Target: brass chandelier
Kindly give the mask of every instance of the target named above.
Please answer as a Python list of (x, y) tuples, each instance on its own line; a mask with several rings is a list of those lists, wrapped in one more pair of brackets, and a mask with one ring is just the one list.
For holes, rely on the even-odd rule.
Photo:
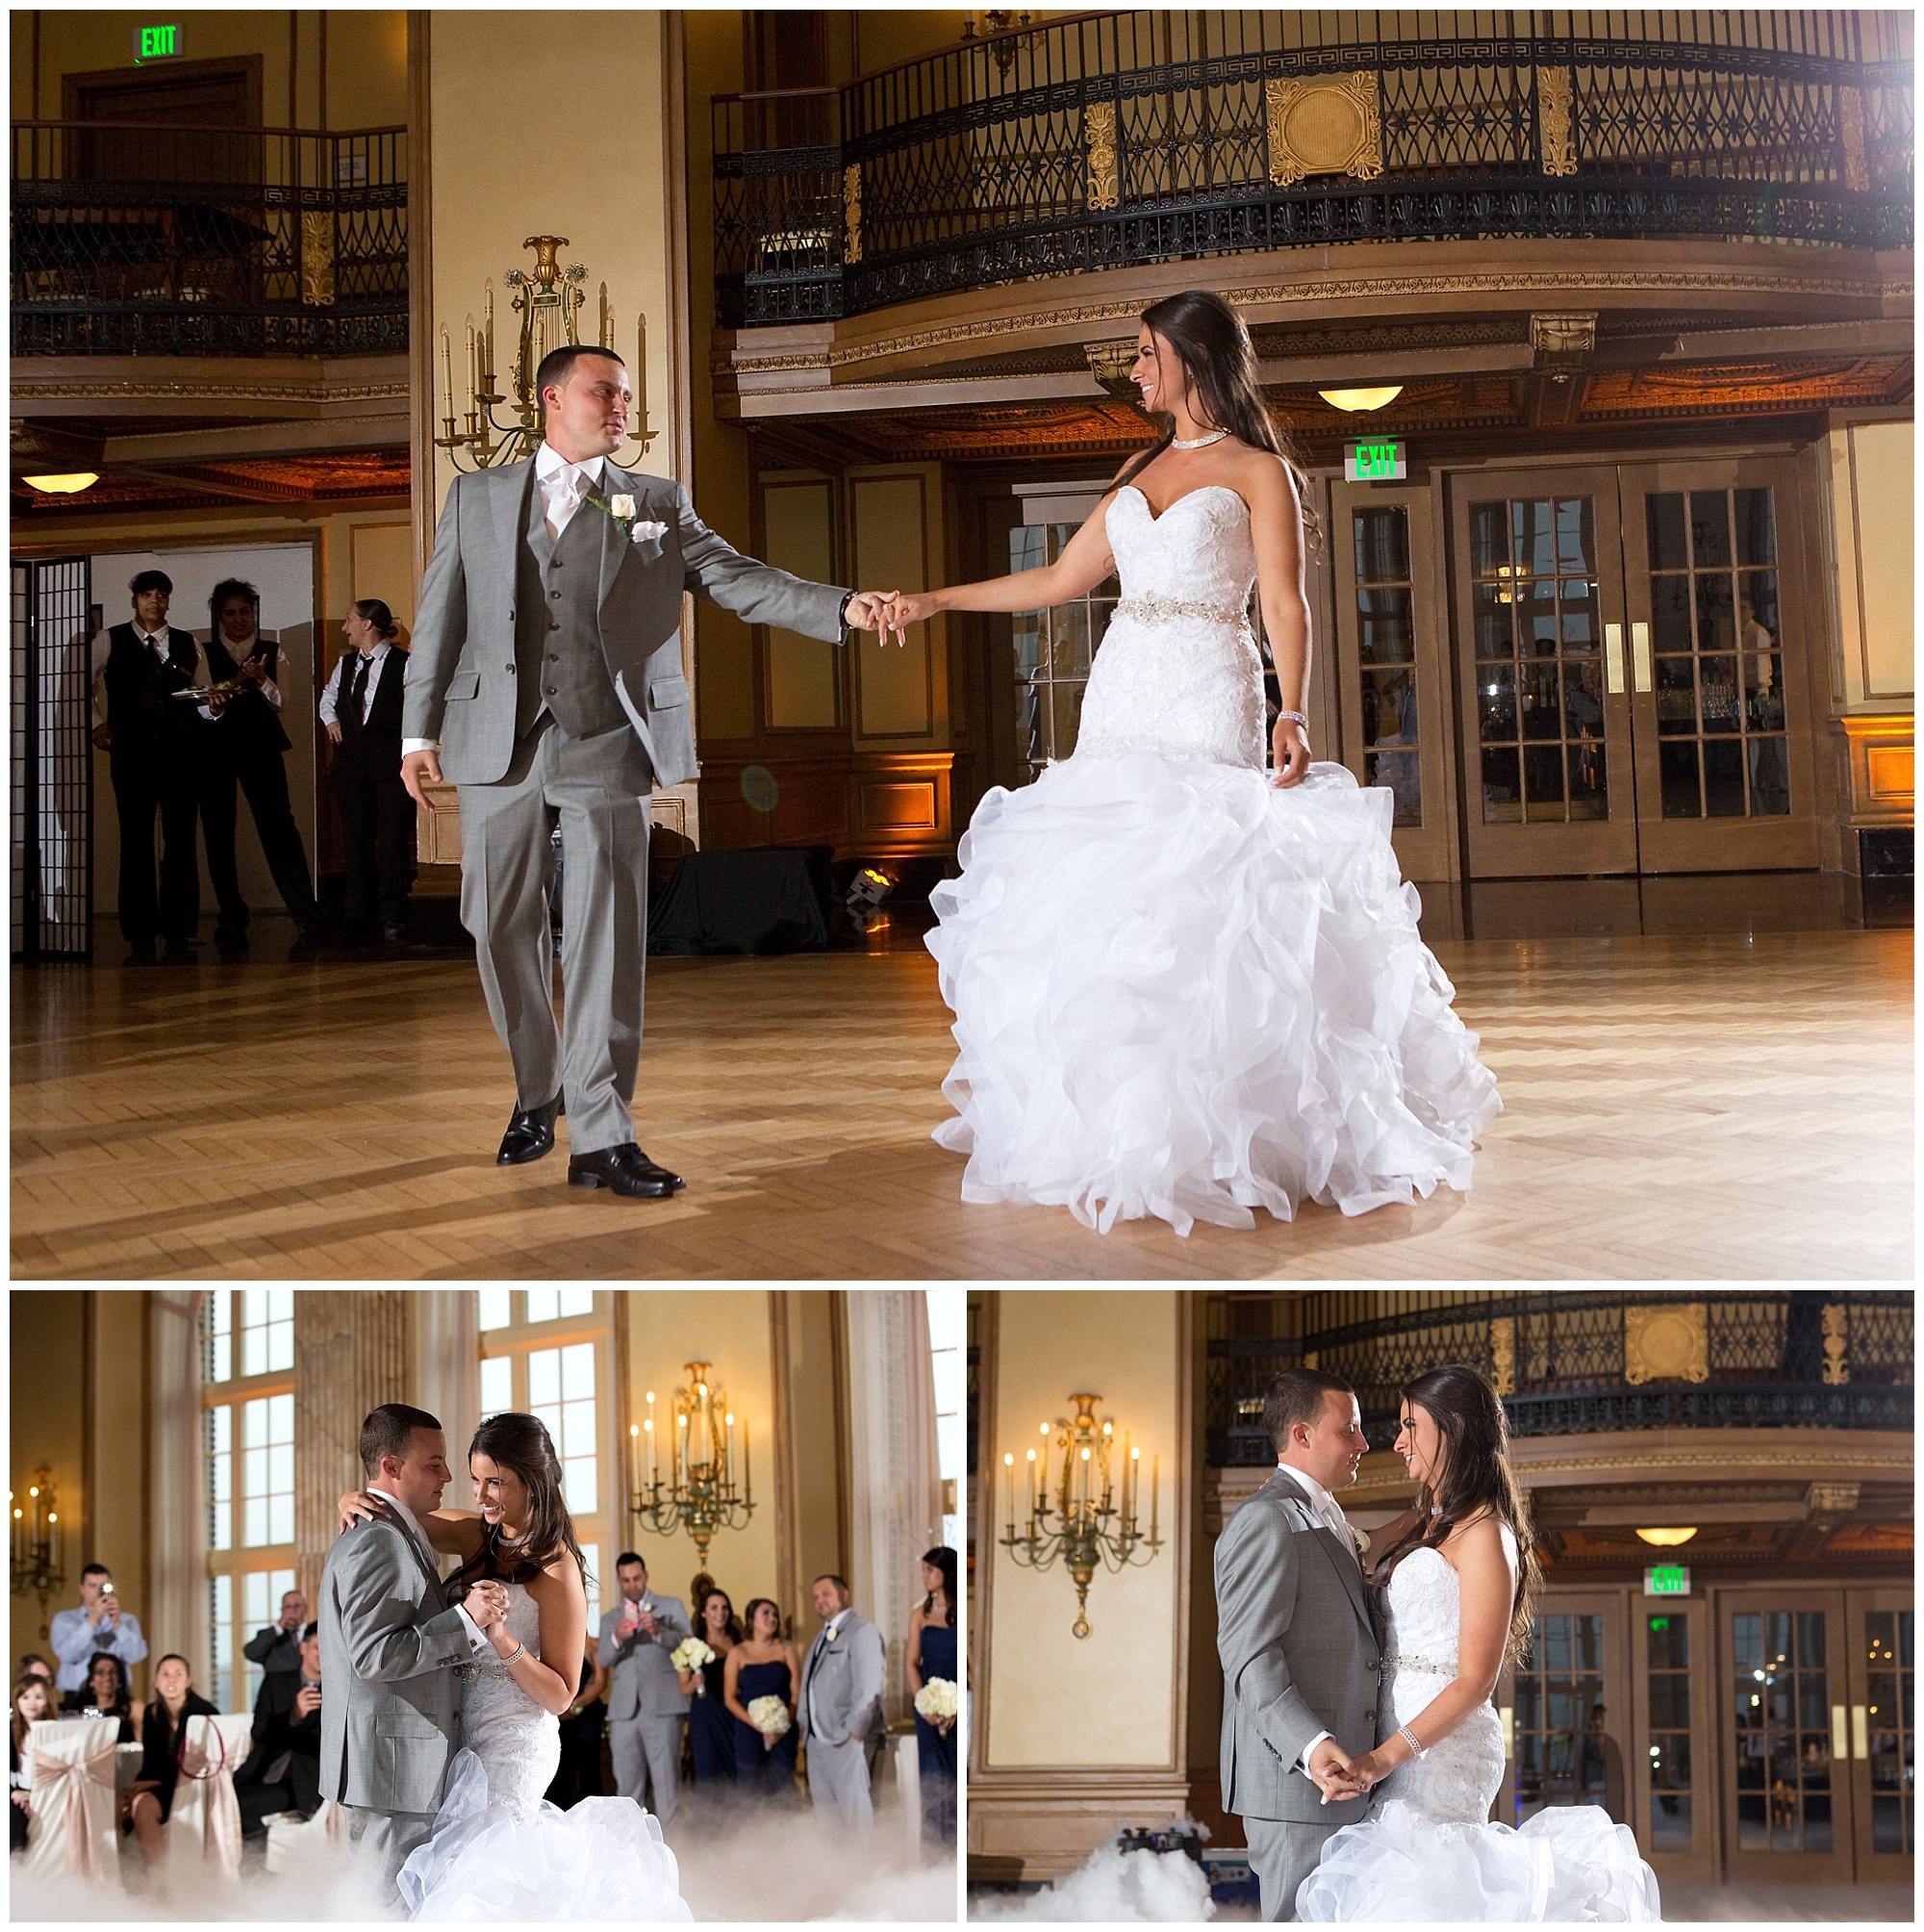
[(63, 1589), (66, 1581), (63, 1563), (63, 1529), (60, 1521), (51, 1467), (43, 1464), (37, 1468), (23, 1499), (11, 1490), (9, 1499), (12, 1521), (11, 1574), (13, 1593), (34, 1592), (38, 1598), (42, 1621), (39, 1636), (47, 1638), (46, 1608), (49, 1598)]
[(671, 1537), (685, 1530), (696, 1544), (705, 1570), (711, 1539), (721, 1531), (744, 1528), (754, 1511), (747, 1418), (739, 1424), (739, 1483), (737, 1458), (737, 1418), (727, 1408), (725, 1391), (715, 1384), (709, 1362), (685, 1363), (688, 1385), (676, 1388), (669, 1406), (666, 1479), (652, 1389), (646, 1392), (647, 1419), (629, 1428), (640, 1481), (630, 1502), (630, 1511), (643, 1526), (658, 1536)]

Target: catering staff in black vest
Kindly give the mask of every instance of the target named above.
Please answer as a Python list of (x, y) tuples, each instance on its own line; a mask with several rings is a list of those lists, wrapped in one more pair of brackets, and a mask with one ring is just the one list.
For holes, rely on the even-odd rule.
[[(135, 621), (97, 633), (90, 648), (95, 746), (108, 752), (119, 828), (118, 915), (131, 967), (155, 963), (157, 940), (165, 940), (167, 963), (193, 964), (199, 909), (199, 878), (195, 835), (201, 770), (214, 710), (174, 695), (211, 682), (208, 653), (190, 632), (170, 627), (166, 620), (173, 583), (163, 571), (147, 569), (130, 580)], [(158, 814), (163, 838), (157, 887), (154, 825)]]
[(307, 855), (291, 808), (284, 760), (291, 746), (280, 717), (285, 698), (279, 683), (280, 645), (259, 633), (259, 590), (245, 581), (229, 578), (215, 585), (210, 597), (210, 659), (216, 677), (236, 676), (248, 687), (227, 703), (214, 757), (208, 761), (202, 798), (202, 826), (211, 873), (227, 921), (226, 882), (240, 910), (239, 927), (244, 930), (247, 910), (240, 896), (233, 843), (237, 815), (236, 786), (245, 795), (270, 873), (301, 943), (311, 945), (318, 935), (319, 917)]
[(342, 625), (351, 648), (337, 661), (318, 704), (319, 716), (335, 748), (330, 773), (342, 822), (347, 859), (344, 915), (348, 927), (366, 926), (378, 910), (384, 939), (393, 944), (405, 938), (404, 909), (415, 877), (416, 808), (400, 778), (403, 692), (408, 655), (394, 641), (399, 631), (385, 601), (367, 597), (352, 604)]

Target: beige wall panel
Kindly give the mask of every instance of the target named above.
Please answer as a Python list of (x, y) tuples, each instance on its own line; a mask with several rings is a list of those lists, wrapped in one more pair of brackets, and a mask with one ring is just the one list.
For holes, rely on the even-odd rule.
[(398, 125), (405, 121), (407, 111), (407, 35), (405, 11), (334, 8), (327, 13), (327, 125), (335, 129)]
[(1856, 524), (1855, 559), (1861, 608), (1860, 664), (1856, 668), (1866, 700), (1910, 699), (1914, 692), (1914, 424), (1907, 421), (1856, 424), (1850, 429)]
[(1000, 1486), (994, 1515), (999, 1536), (1007, 1520), (1004, 1452), (1015, 1454), (1018, 1524), (1025, 1509), (1025, 1451), (1041, 1440), (1038, 1425), (1073, 1414), (1072, 1392), (1101, 1393), (1097, 1413), (1130, 1431), (1147, 1465), (1159, 1456), (1162, 1552), (1145, 1567), (1099, 1572), (1089, 1596), (1090, 1638), (1074, 1638), (1075, 1588), (1060, 1565), (1042, 1573), (1019, 1565), (996, 1546), (987, 1766), (996, 1770), (1063, 1765), (1180, 1767), (1187, 1741), (1172, 1735), (1178, 1667), (1179, 1594), (1184, 1585), (1177, 1552), (1179, 1386), (1189, 1368), (1187, 1335), (1177, 1327), (1182, 1299), (1173, 1290), (1022, 1291), (1001, 1296), (997, 1351), (996, 1442), (984, 1445), (983, 1462)]
[[(767, 705), (769, 725), (775, 728), (831, 728), (837, 724), (838, 645), (772, 626), (769, 631)], [(831, 481), (822, 478), (765, 483), (763, 500), (766, 562), (811, 581), (834, 582)]]
[[(775, 1433), (768, 1295), (762, 1291), (648, 1289), (627, 1293), (628, 1397), (632, 1413), (618, 1419), (622, 1442), (631, 1442), (626, 1429), (646, 1417), (646, 1392), (655, 1391), (658, 1429), (666, 1440), (674, 1388), (685, 1385), (684, 1363), (707, 1360), (739, 1421), (746, 1424), (755, 1508), (745, 1529), (721, 1531), (710, 1548), (710, 1570), (740, 1611), (752, 1595), (775, 1595), (776, 1559)], [(699, 1563), (696, 1546), (685, 1531), (670, 1537), (636, 1531), (624, 1502), (620, 1519), (625, 1535), (607, 1558), (631, 1545), (648, 1563), (651, 1586), (685, 1601)], [(629, 1495), (642, 1477), (644, 1449), (630, 1464)], [(660, 1457), (663, 1481), (667, 1481), (666, 1454)]]
[[(51, 1465), (60, 1513), (64, 1523), (64, 1588), (48, 1599), (45, 1616), (77, 1601), (80, 1565), (93, 1559), (91, 1514), (83, 1486), (86, 1450), (86, 1292), (63, 1290), (15, 1290), (10, 1297), (10, 1487), (31, 1482), (37, 1465)], [(50, 1643), (41, 1636), (42, 1611), (37, 1596), (23, 1592), (11, 1595), (11, 1664), (26, 1651), (35, 1649), (53, 1661)], [(141, 1580), (116, 1577), (137, 1615), (144, 1607), (134, 1598)]]
[(144, 1688), (153, 1661), (166, 1645), (153, 1646), (153, 1613), (144, 1601), (148, 1561), (148, 1509), (146, 1476), (148, 1453), (146, 1294), (145, 1290), (93, 1290), (89, 1338), (88, 1478), (91, 1560), (107, 1563), (150, 1637), (150, 1658), (134, 1671), (138, 1687)]
[(414, 574), (412, 564), (411, 524), (404, 521), (350, 524), (348, 533), (352, 600), (372, 597), (384, 599), (406, 632), (412, 632), (415, 612)]
[[(852, 477), (849, 486), (855, 588), (918, 592), (928, 586), (928, 476), (920, 469)], [(906, 645), (877, 644), (873, 633), (857, 634), (858, 737), (927, 737), (935, 728), (932, 664), (934, 646), (928, 623), (911, 626)]]
[(808, 1595), (814, 1577), (828, 1571), (847, 1576), (851, 1566), (848, 1486), (848, 1451), (845, 1427), (845, 1391), (848, 1378), (845, 1291), (833, 1290), (778, 1290), (775, 1309), (784, 1360), (783, 1392), (787, 1424), (783, 1593), (778, 1599), (799, 1641), (809, 1640), (820, 1626)]

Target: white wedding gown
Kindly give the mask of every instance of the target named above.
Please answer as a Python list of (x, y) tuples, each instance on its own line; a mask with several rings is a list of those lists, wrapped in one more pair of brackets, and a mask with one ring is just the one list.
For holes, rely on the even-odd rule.
[(1262, 669), (1245, 611), (1256, 569), (1248, 509), (1236, 492), (1213, 484), (1180, 496), (1157, 520), (1133, 485), (1116, 493), (1106, 525), (1124, 594), (1089, 674), (1076, 750), (1023, 789), (988, 792), (959, 848), (962, 875), (930, 895), (940, 925), (928, 937), (960, 1051), (943, 1089), (959, 1116), (935, 1130), (939, 1143), (969, 1154), (963, 1200), (1064, 1205), (1089, 1227), (1155, 1214), (1186, 1235), (1195, 1219), (1250, 1228), (1255, 1207), (1287, 1221), (1305, 1199), (1355, 1214), (1470, 1182), (1474, 1139), (1502, 1105), (1451, 1002), (1455, 990), (1418, 935), (1415, 888), (1403, 884), (1389, 837), (1393, 793), (1360, 788), (1342, 765), (1315, 762), (1303, 785), (1278, 791), (1266, 775)]
[[(565, 1812), (543, 1800), (560, 1761), (559, 1721), (525, 1693), (497, 1660), (457, 1665), (464, 1679), (461, 1722), (463, 1748), (453, 1757), (432, 1836), (407, 1858), (397, 1881), (411, 1920), (573, 1920), (688, 1921), (693, 1917), (679, 1894), (676, 1864), (654, 1817), (626, 1797), (588, 1797)], [(539, 1657), (539, 1609), (524, 1587), (509, 1583), (508, 1630)]]
[[(1326, 1843), (1318, 1867), (1299, 1887), (1296, 1911), (1303, 1921), (1540, 1922), (1658, 1922), (1660, 1917), (1658, 1884), (1628, 1828), (1612, 1822), (1601, 1808), (1586, 1805), (1540, 1810), (1519, 1829), (1486, 1821), (1504, 1777), (1505, 1754), (1499, 1715), (1487, 1704), (1380, 1786), (1380, 1802), (1364, 1820), (1339, 1828)], [(1416, 1718), (1456, 1674), (1461, 1593), (1456, 1570), (1437, 1550), (1421, 1547), (1399, 1562), (1387, 1589), (1386, 1674), (1384, 1735)], [(1515, 1543), (1506, 1527), (1503, 1533), (1514, 1563)]]

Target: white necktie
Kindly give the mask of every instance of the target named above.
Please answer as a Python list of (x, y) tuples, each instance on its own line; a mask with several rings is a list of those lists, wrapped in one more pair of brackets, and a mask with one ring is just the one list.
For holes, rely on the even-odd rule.
[(1343, 1513), (1331, 1498), (1324, 1513), (1324, 1520), (1335, 1535), (1343, 1549), (1360, 1565), (1360, 1560), (1356, 1553), (1354, 1541)]
[(586, 486), (583, 474), (570, 467), (559, 472), (550, 479), (548, 495), (548, 526), (557, 542), (574, 513)]

